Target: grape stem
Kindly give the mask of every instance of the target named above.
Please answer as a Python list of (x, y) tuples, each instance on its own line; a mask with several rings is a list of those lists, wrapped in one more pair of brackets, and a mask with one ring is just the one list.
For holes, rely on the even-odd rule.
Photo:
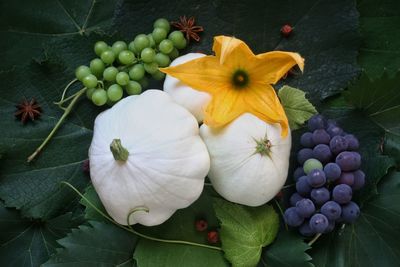
[(59, 102), (54, 102), (54, 104), (56, 104), (60, 106), (61, 107), (60, 105), (65, 102), (68, 101), (68, 98), (64, 100), (65, 96), (65, 95), (67, 91), (71, 85), (78, 81), (78, 79), (76, 78), (74, 79), (70, 82), (67, 85), (64, 89), (62, 94), (61, 99)]
[(26, 159), (28, 163), (32, 161), (41, 151), (51, 139), (62, 124), (66, 118), (70, 113), (71, 112), (73, 107), (76, 103), (80, 97), (80, 96), (86, 92), (87, 88), (85, 87), (84, 87), (75, 94), (74, 94), (72, 99), (69, 105), (65, 109), (63, 114), (57, 123), (49, 134), (39, 147)]
[(308, 245), (311, 246), (315, 243), (322, 234), (320, 233), (319, 233), (315, 235), (313, 239), (308, 242)]

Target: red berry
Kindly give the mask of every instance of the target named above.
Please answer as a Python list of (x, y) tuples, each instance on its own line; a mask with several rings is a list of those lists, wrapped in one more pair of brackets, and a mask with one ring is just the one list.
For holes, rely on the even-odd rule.
[(209, 231), (207, 235), (207, 239), (210, 244), (215, 244), (219, 242), (219, 235), (217, 231)]
[(287, 25), (282, 26), (281, 30), (280, 30), (282, 35), (285, 37), (288, 37), (291, 33), (293, 29), (289, 24), (285, 24)]
[(197, 220), (195, 223), (196, 230), (200, 232), (202, 232), (206, 230), (208, 226), (208, 225), (207, 221), (203, 220)]
[(279, 191), (275, 197), (278, 199), (281, 199), (283, 196), (283, 192), (281, 191)]
[(90, 173), (90, 168), (89, 159), (87, 159), (83, 162), (82, 166), (83, 172), (88, 173)]

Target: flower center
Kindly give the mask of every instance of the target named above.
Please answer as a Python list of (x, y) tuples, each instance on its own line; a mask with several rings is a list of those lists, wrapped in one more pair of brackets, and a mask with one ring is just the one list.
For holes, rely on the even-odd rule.
[(269, 156), (271, 151), (272, 144), (270, 140), (266, 138), (261, 140), (256, 140), (256, 153), (258, 153), (264, 156)]
[(248, 85), (249, 81), (249, 77), (246, 71), (242, 70), (239, 69), (234, 72), (232, 78), (232, 82), (236, 88), (242, 88)]

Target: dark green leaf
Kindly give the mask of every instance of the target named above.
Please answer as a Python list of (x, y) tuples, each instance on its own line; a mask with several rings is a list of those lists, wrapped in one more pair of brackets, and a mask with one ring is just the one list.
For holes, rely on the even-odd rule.
[(56, 250), (56, 248), (60, 247), (56, 240), (65, 236), (73, 227), (77, 227), (82, 221), (81, 218), (74, 218), (70, 212), (45, 222), (37, 220), (22, 219), (18, 211), (7, 208), (0, 204), (0, 265), (5, 267), (8, 266), (24, 266), (34, 267), (38, 266), (49, 258)]
[(385, 68), (391, 75), (400, 69), (400, 53), (399, 49), (400, 45), (400, 27), (396, 27), (400, 24), (400, 2), (396, 0), (379, 1), (371, 0), (359, 0), (357, 4), (360, 15), (360, 29), (363, 40), (360, 50), (359, 59), (360, 64), (368, 73), (372, 77), (379, 77)]
[(389, 155), (396, 160), (397, 166), (400, 166), (400, 136), (389, 133), (387, 133), (385, 137), (384, 152), (385, 154)]
[[(305, 59), (306, 63), (304, 75), (295, 77), (284, 82), (292, 86), (303, 89), (315, 103), (322, 98), (330, 96), (338, 92), (348, 84), (358, 73), (356, 62), (357, 53), (359, 42), (358, 35), (358, 14), (354, 0), (326, 1), (311, 0), (305, 1), (265, 1), (253, 0), (249, 1), (231, 0), (208, 1), (196, 0), (189, 0), (183, 5), (179, 2), (148, 0), (144, 1), (126, 1), (118, 10), (115, 25), (120, 31), (121, 35), (128, 39), (140, 32), (147, 32), (151, 30), (151, 25), (156, 18), (161, 16), (171, 20), (177, 20), (179, 16), (186, 15), (195, 16), (199, 25), (203, 26), (205, 30), (203, 34), (201, 43), (192, 49), (210, 53), (213, 35), (233, 35), (247, 42), (252, 49), (257, 53), (273, 50), (282, 50), (299, 52)], [(288, 23), (295, 27), (292, 35), (288, 38), (281, 37), (280, 28)], [(152, 10), (152, 14), (143, 17), (143, 10)]]
[(288, 86), (284, 86), (278, 91), (278, 95), (285, 110), (286, 116), (288, 117), (290, 129), (295, 130), (301, 127), (304, 123), (306, 121), (313, 115), (317, 113), (317, 111), (313, 105), (307, 100), (305, 92), (301, 90)]
[(114, 225), (91, 221), (89, 226), (82, 225), (66, 237), (57, 242), (65, 248), (59, 250), (48, 262), (43, 265), (46, 267), (54, 266), (89, 267), (96, 267), (100, 266), (104, 267), (127, 266), (135, 266), (132, 256), (137, 240), (136, 236)]
[[(84, 210), (85, 216), (84, 214), (85, 219), (89, 220), (102, 221), (100, 222), (110, 223), (110, 221), (105, 218), (95, 209), (93, 208), (92, 204), (98, 209), (105, 214), (107, 214), (106, 210), (102, 204), (100, 199), (93, 186), (94, 185), (89, 185), (85, 190), (85, 191), (84, 195), (87, 200), (85, 200), (83, 197), (80, 201), (81, 204), (85, 206), (85, 212)], [(88, 200), (90, 204), (86, 201)]]
[(350, 266), (355, 267), (360, 266), (398, 266), (400, 258), (400, 248), (399, 244), (400, 236), (400, 227), (398, 223), (400, 219), (400, 187), (400, 173), (394, 172), (384, 179), (379, 187), (379, 194), (365, 204), (361, 211), (360, 217), (353, 225), (347, 225), (342, 229), (323, 237), (313, 245), (312, 253), (313, 261), (316, 266)]
[(273, 242), (277, 234), (279, 227), (279, 218), (276, 212), (271, 206), (267, 205), (255, 208), (236, 204), (220, 199), (214, 199), (214, 208), (217, 216), (221, 223), (221, 229), (220, 234), (221, 236), (222, 248), (225, 253), (225, 257), (231, 262), (233, 266), (256, 266), (259, 261), (261, 256), (262, 248)]
[(311, 258), (306, 252), (307, 250), (311, 248), (308, 244), (304, 242), (302, 238), (299, 234), (282, 230), (278, 235), (274, 243), (271, 244), (264, 252), (259, 266), (272, 267), (289, 267), (293, 266), (300, 267), (312, 267)]

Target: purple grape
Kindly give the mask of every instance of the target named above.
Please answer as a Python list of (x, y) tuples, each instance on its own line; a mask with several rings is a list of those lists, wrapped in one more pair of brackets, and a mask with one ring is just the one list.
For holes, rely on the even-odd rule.
[(336, 186), (335, 186), (332, 192), (332, 196), (333, 200), (340, 204), (344, 204), (349, 203), (352, 197), (352, 191), (351, 187), (345, 184), (340, 184)]
[(328, 133), (323, 129), (316, 129), (313, 133), (313, 140), (314, 144), (329, 144), (330, 140), (330, 137)]
[(324, 170), (326, 177), (328, 180), (333, 181), (339, 178), (341, 173), (341, 170), (339, 166), (335, 163), (329, 163), (325, 165)]
[(354, 184), (354, 174), (351, 172), (342, 172), (340, 177), (338, 181), (339, 184), (345, 184), (351, 186)]
[(337, 202), (333, 201), (327, 201), (321, 208), (321, 213), (327, 217), (329, 221), (330, 220), (333, 221), (339, 219), (341, 215), (342, 211), (342, 209), (340, 205)]
[(354, 202), (351, 201), (347, 204), (342, 206), (342, 213), (341, 218), (342, 218), (344, 222), (351, 223), (355, 221), (359, 216), (360, 214), (360, 210), (358, 205)]
[(335, 125), (331, 125), (329, 126), (328, 127), (326, 131), (327, 131), (327, 132), (330, 136), (332, 138), (335, 136), (340, 136), (343, 132), (343, 130), (339, 127)]
[(309, 185), (315, 188), (321, 187), (322, 186), (326, 183), (326, 179), (325, 174), (322, 170), (317, 169), (313, 169), (307, 176), (307, 181)]
[(359, 153), (355, 152), (343, 151), (345, 152), (341, 152), (336, 158), (336, 162), (340, 167), (342, 171), (354, 171), (358, 169), (360, 169), (359, 168), (361, 164), (361, 157)]
[(313, 150), (309, 148), (304, 148), (300, 150), (297, 155), (297, 159), (299, 164), (303, 165), (305, 161), (313, 157)]
[(326, 128), (328, 128), (334, 126), (338, 126), (338, 124), (335, 120), (329, 119), (328, 119), (326, 123)]
[(324, 232), (325, 234), (328, 233), (332, 232), (334, 230), (335, 226), (335, 221), (330, 221), (329, 219), (328, 223), (329, 222), (328, 226)]
[(324, 144), (318, 144), (317, 147), (316, 145), (312, 151), (313, 153), (313, 158), (315, 158), (319, 160), (320, 162), (325, 163), (329, 162), (331, 160), (332, 154), (330, 149), (328, 145)]
[(352, 134), (348, 134), (343, 137), (347, 140), (348, 144), (348, 150), (352, 150), (353, 151), (358, 149), (359, 147), (359, 142), (357, 138), (353, 135)]
[(296, 169), (293, 174), (294, 179), (297, 183), (298, 178), (300, 178), (300, 177), (305, 175), (304, 171), (302, 166), (297, 168)]
[(292, 227), (296, 227), (302, 224), (304, 220), (302, 217), (297, 214), (296, 209), (295, 207), (291, 207), (287, 209), (284, 214), (284, 219), (287, 225), (291, 226)]
[(304, 198), (299, 194), (296, 191), (295, 194), (294, 192), (290, 198), (289, 203), (290, 201), (291, 206), (296, 206), (296, 203)]
[(365, 176), (364, 172), (360, 170), (355, 170), (357, 171), (353, 172), (354, 178), (354, 182), (352, 186), (353, 190), (358, 190), (362, 188), (364, 186), (365, 182)]
[(307, 176), (301, 176), (296, 183), (296, 189), (299, 194), (303, 196), (307, 196), (311, 191), (311, 189), (312, 189), (307, 180), (308, 180)]
[(325, 119), (322, 115), (318, 114), (316, 114), (309, 119), (308, 123), (308, 127), (310, 131), (313, 131), (317, 129), (321, 129), (325, 128)]
[(312, 189), (311, 194), (311, 198), (314, 202), (314, 203), (318, 205), (322, 205), (327, 202), (330, 198), (330, 193), (328, 189), (324, 187), (320, 187), (322, 188), (316, 188)]
[(308, 218), (309, 217), (315, 212), (315, 208), (314, 204), (310, 199), (306, 198), (304, 198), (296, 203), (296, 211), (298, 215), (304, 218)]
[(329, 224), (329, 222), (326, 216), (322, 214), (318, 213), (315, 213), (310, 219), (309, 225), (310, 225), (311, 230), (312, 230), (316, 233), (322, 233), (328, 228)]
[(338, 154), (343, 151), (345, 151), (348, 147), (348, 143), (346, 139), (344, 137), (340, 136), (335, 136), (330, 140), (330, 144), (329, 145), (331, 150), (334, 154)]
[(304, 147), (308, 148), (312, 148), (314, 147), (314, 143), (312, 137), (313, 136), (311, 132), (305, 132), (305, 133), (301, 135), (300, 142), (300, 144)]
[(305, 220), (303, 223), (298, 229), (301, 235), (308, 237), (310, 237), (314, 235), (315, 235), (315, 231), (313, 231), (310, 227), (309, 220)]

